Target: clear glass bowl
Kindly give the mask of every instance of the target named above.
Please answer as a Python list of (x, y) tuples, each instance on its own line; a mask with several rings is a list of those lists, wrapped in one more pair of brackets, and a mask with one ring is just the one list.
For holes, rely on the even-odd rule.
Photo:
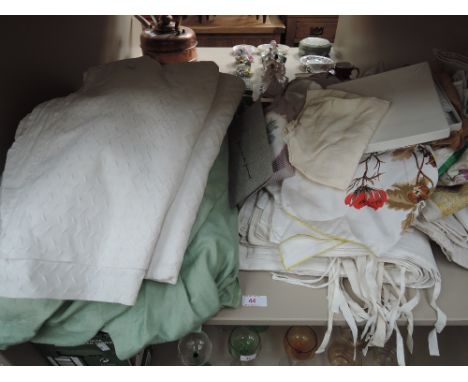
[(188, 366), (199, 366), (207, 364), (211, 356), (212, 352), (212, 343), (210, 339), (206, 333), (202, 332), (195, 332), (187, 335), (179, 340), (178, 345), (178, 352), (179, 358), (182, 364)]

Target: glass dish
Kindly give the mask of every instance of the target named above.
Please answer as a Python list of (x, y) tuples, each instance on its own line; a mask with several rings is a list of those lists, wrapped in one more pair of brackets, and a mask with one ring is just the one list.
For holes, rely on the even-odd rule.
[(300, 63), (304, 71), (308, 73), (314, 73), (327, 72), (334, 68), (335, 62), (331, 59), (323, 56), (313, 55), (307, 55), (300, 58)]

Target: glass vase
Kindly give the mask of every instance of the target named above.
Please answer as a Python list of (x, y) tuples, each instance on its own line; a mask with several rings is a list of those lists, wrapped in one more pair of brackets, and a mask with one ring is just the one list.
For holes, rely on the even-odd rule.
[(258, 332), (251, 328), (242, 326), (234, 328), (231, 332), (228, 341), (228, 350), (233, 359), (231, 365), (238, 366), (254, 365), (261, 348), (261, 340)]
[(212, 343), (210, 339), (206, 333), (202, 332), (195, 332), (187, 335), (180, 339), (178, 343), (178, 355), (180, 360), (183, 365), (188, 366), (198, 366), (207, 365), (212, 353)]

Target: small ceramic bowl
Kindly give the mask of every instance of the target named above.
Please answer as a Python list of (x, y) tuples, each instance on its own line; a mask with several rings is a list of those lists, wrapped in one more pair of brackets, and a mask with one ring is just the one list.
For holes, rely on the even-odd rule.
[[(257, 53), (261, 56), (266, 53), (267, 53), (269, 48), (270, 48), (270, 44), (262, 44), (258, 46), (257, 47)], [(279, 53), (286, 56), (289, 50), (289, 46), (281, 44), (277, 44), (278, 50)]]
[(323, 38), (315, 37), (309, 37), (302, 39), (299, 43), (299, 55), (302, 56), (309, 55), (313, 55), (328, 56), (330, 52), (332, 45), (329, 40)]
[(326, 72), (334, 68), (335, 62), (331, 59), (323, 56), (315, 55), (307, 55), (300, 58), (300, 62), (304, 70), (309, 73), (313, 73)]
[(235, 56), (238, 56), (243, 55), (241, 56), (248, 55), (253, 55), (256, 50), (256, 48), (255, 47), (251, 45), (241, 44), (242, 45), (237, 45), (233, 46), (232, 50), (232, 54)]

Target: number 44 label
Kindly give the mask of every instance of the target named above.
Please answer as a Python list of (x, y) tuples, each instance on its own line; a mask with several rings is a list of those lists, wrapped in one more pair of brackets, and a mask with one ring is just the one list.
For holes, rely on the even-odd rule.
[(242, 305), (248, 307), (267, 307), (268, 303), (267, 302), (267, 296), (246, 295), (245, 295), (243, 296), (242, 297)]

